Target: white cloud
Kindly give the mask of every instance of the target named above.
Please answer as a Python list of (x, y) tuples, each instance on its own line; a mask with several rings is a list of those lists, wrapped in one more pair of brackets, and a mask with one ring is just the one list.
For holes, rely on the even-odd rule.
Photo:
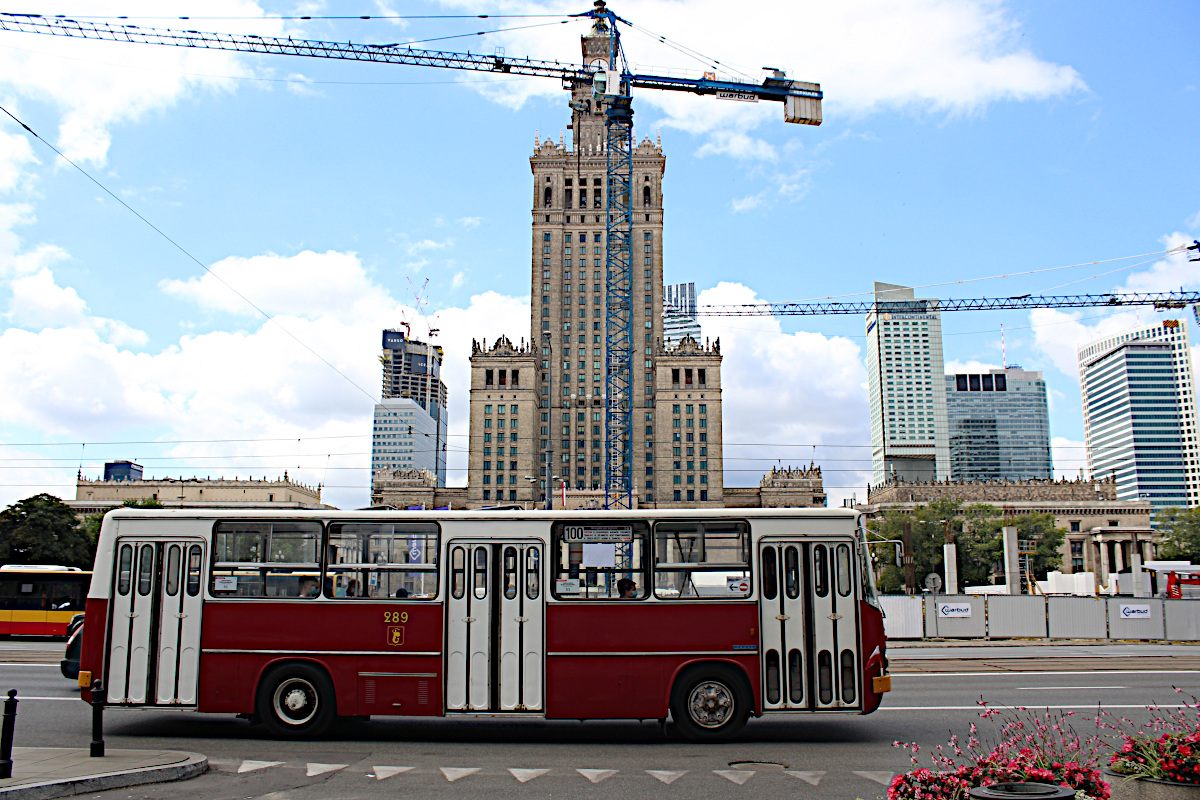
[[(1129, 275), (1124, 285), (1115, 290), (1121, 292), (1154, 292), (1177, 291), (1182, 288), (1193, 289), (1200, 287), (1200, 261), (1189, 261), (1187, 253), (1180, 251), (1157, 261), (1147, 269)], [(1183, 247), (1192, 244), (1193, 238), (1178, 232), (1174, 232), (1165, 236), (1160, 240), (1164, 249)]]
[(725, 130), (715, 132), (707, 143), (703, 145), (696, 151), (696, 155), (700, 157), (717, 154), (729, 155), (740, 160), (755, 160), (774, 161), (778, 156), (776, 149), (770, 144), (761, 139), (753, 137), (741, 132)]
[(451, 283), (451, 288), (456, 290), (465, 285), (466, 279), (466, 272), (460, 270), (454, 274)]
[(164, 280), (158, 285), (166, 294), (195, 303), (206, 308), (258, 318), (258, 313), (222, 281), (226, 281), (242, 295), (270, 315), (282, 314), (315, 317), (330, 314), (346, 314), (370, 297), (372, 285), (357, 254), (332, 251), (321, 253), (305, 251), (293, 256), (281, 256), (273, 253), (247, 258), (232, 256), (210, 266), (211, 273), (183, 280)]
[(1186, 225), (1191, 229), (1195, 229), (1200, 228), (1200, 211), (1196, 211), (1198, 212), (1187, 219)]
[[(793, 447), (782, 445), (869, 444), (866, 379), (860, 346), (852, 339), (807, 332), (784, 333), (777, 317), (746, 318), (706, 317), (701, 319), (705, 338), (721, 341), (726, 485), (756, 485), (764, 472), (768, 472), (781, 452), (794, 454), (793, 464), (807, 464), (813, 456), (822, 465), (831, 507), (858, 488), (860, 497), (870, 477), (870, 449)], [(763, 303), (755, 291), (741, 284), (723, 282), (700, 293), (699, 305)]]
[[(113, 126), (137, 119), (154, 110), (169, 107), (193, 89), (225, 91), (232, 89), (234, 77), (253, 74), (236, 53), (200, 49), (126, 44), (7, 32), (0, 53), (0, 88), (34, 103), (50, 103), (60, 111), (57, 144), (72, 160), (105, 164)], [(285, 32), (280, 20), (254, 20), (265, 12), (251, 0), (212, 0), (204, 5), (206, 16), (231, 18), (205, 20), (206, 29), (272, 35)], [(99, 0), (88, 4), (89, 15), (168, 16), (190, 13), (188, 5), (180, 0)], [(35, 2), (30, 10), (59, 11), (43, 3)], [(38, 131), (48, 139), (53, 138), (48, 131)]]
[[(22, 132), (10, 133), (6, 130), (0, 130), (0, 192), (8, 192), (17, 188), (26, 174), (23, 169), (24, 165), (39, 163), (33, 151), (30, 139)], [(5, 128), (12, 127), (5, 118)]]
[(458, 221), (461, 226), (467, 229), (473, 229), (478, 227), (481, 223), (483, 218), (479, 216), (466, 216), (460, 218)]
[(731, 203), (732, 210), (736, 213), (743, 213), (760, 207), (766, 199), (766, 190), (755, 194), (733, 199)]
[(1033, 346), (1044, 355), (1059, 372), (1078, 383), (1077, 350), (1081, 345), (1140, 325), (1138, 313), (1133, 311), (1121, 311), (1088, 324), (1084, 320), (1095, 315), (1088, 310), (1065, 311), (1054, 309), (1036, 309), (1030, 312), (1030, 321), (1033, 331)]
[[(1032, 50), (1017, 21), (1000, 0), (849, 0), (835, 4), (810, 0), (767, 0), (740, 6), (735, 14), (717, 0), (627, 0), (620, 9), (623, 17), (744, 71), (740, 79), (761, 82), (764, 61), (786, 69), (790, 77), (822, 84), (826, 118), (854, 116), (885, 108), (951, 114), (974, 113), (994, 102), (1044, 100), (1087, 88), (1075, 69), (1043, 59)], [(712, 146), (719, 149), (734, 131), (744, 133), (766, 120), (782, 121), (781, 105), (771, 102), (751, 104), (644, 90), (637, 92), (639, 107), (652, 106), (667, 116), (663, 124), (698, 133), (718, 132)], [(587, 21), (573, 25), (525, 30), (493, 36), (510, 54), (577, 63), (579, 58), (578, 39)], [(637, 72), (682, 74), (712, 69), (642, 34), (625, 33), (624, 46)], [(530, 80), (473, 84), (478, 90), (503, 103), (517, 106), (533, 95), (556, 96), (560, 91), (554, 82)], [(569, 4), (558, 2), (517, 2), (507, 7), (511, 13), (576, 10)], [(443, 0), (444, 7), (486, 12), (484, 0)]]

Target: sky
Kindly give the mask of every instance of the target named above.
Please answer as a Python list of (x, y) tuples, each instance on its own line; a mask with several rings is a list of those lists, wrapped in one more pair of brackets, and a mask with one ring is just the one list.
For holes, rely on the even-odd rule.
[[(558, 141), (570, 117), (559, 81), (417, 67), (88, 41), (0, 31), (0, 105), (88, 174), (83, 174), (7, 116), (0, 115), (0, 504), (43, 492), (73, 498), (76, 473), (99, 477), (105, 459), (136, 459), (151, 477), (289, 477), (322, 488), (325, 502), (347, 509), (368, 504), (372, 405), (380, 394), (380, 330), (408, 323), (417, 337), (436, 327), (450, 396), (450, 485), (464, 485), (471, 340), (529, 336), (530, 162), (536, 137)], [(638, 27), (622, 30), (627, 57), (638, 72), (688, 74), (710, 69), (758, 82), (766, 65), (823, 86), (823, 125), (787, 125), (779, 103), (742, 103), (646, 89), (634, 92), (636, 136), (660, 137), (666, 155), (664, 257), (665, 282), (696, 282), (700, 304), (866, 299), (874, 280), (919, 287), (916, 296), (945, 298), (1200, 289), (1200, 264), (1165, 252), (1200, 238), (1200, 47), (1200, 6), (1189, 2), (938, 0), (763, 0), (755, 2), (620, 0), (612, 10)], [(871, 468), (863, 318), (845, 317), (704, 318), (704, 336), (722, 340), (726, 485), (754, 485), (772, 465), (820, 463), (832, 506), (865, 494)], [(130, 18), (124, 24), (371, 43), (428, 42), (429, 47), (577, 62), (587, 1), (275, 2), (243, 0), (28, 0), (12, 12)], [(1085, 464), (1075, 348), (1088, 341), (1162, 317), (1158, 312), (1095, 309), (943, 314), (947, 372), (1015, 365), (1045, 372), (1057, 472), (1074, 478)]]

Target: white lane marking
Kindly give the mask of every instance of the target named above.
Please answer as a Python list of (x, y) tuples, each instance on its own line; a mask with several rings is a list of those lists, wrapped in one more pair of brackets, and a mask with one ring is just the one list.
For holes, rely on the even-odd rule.
[(1058, 690), (1120, 690), (1129, 688), (1124, 686), (1037, 686), (1033, 687), (1016, 687), (1015, 691), (1035, 691)]
[(798, 778), (814, 786), (818, 786), (821, 780), (827, 772), (822, 771), (787, 771), (788, 774)]
[(306, 766), (307, 768), (306, 773), (307, 777), (314, 777), (323, 774), (340, 770), (345, 768), (349, 765), (342, 764), (313, 763), (309, 762)]
[(252, 771), (277, 766), (286, 763), (281, 761), (269, 761), (243, 760), (237, 771), (239, 774)]
[(982, 675), (999, 676), (1006, 676), (1018, 678), (1029, 676), (1080, 675), (1092, 675), (1096, 674), (1113, 675), (1180, 674), (1194, 674), (1195, 670), (1109, 670), (1098, 669), (1083, 671), (1011, 671), (1007, 670), (966, 672), (926, 672), (890, 673), (894, 677), (912, 678), (975, 677)]
[(889, 785), (896, 773), (889, 771), (853, 771), (854, 774), (882, 785)]
[(22, 696), (18, 695), (16, 699), (19, 701), (67, 701), (82, 702), (81, 697), (63, 697), (41, 696)]
[(674, 771), (666, 770), (644, 770), (650, 775), (665, 784), (670, 784), (687, 773), (687, 770)]
[(598, 783), (618, 773), (618, 770), (610, 769), (576, 769), (577, 772), (588, 779), (592, 783)]
[(738, 785), (742, 785), (757, 772), (749, 770), (713, 770), (714, 773), (723, 777)]
[[(1110, 709), (1146, 709), (1146, 704), (1099, 704), (1075, 705), (1053, 704), (1033, 704), (1029, 706), (1011, 706), (989, 703), (987, 708), (996, 709), (1013, 709), (1025, 707), (1059, 709), (1069, 710), (1082, 709), (1092, 710), (1097, 708)], [(983, 706), (977, 704), (968, 706), (883, 706), (877, 711), (941, 711), (980, 710)], [(1189, 707), (1184, 705), (1167, 705), (1163, 704), (1155, 707), (1165, 709), (1179, 709)]]
[(374, 777), (378, 780), (383, 780), (414, 769), (413, 767), (397, 766), (374, 766)]
[(519, 782), (524, 783), (546, 774), (551, 771), (549, 768), (525, 769), (515, 768), (508, 768), (508, 770)]
[(453, 768), (439, 767), (440, 770), (449, 782), (452, 782), (480, 771), (481, 768)]
[(0, 662), (0, 668), (15, 667), (61, 667), (61, 664), (43, 663), (4, 662)]

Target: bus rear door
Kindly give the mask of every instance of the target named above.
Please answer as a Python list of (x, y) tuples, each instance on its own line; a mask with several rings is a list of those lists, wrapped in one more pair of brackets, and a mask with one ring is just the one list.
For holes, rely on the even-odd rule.
[(545, 602), (542, 591), (543, 546), (536, 541), (476, 541), (454, 540), (449, 543), (449, 588), (447, 604), (446, 706), (448, 711), (490, 712), (532, 712), (543, 710), (543, 673)]
[(807, 710), (848, 710), (860, 707), (857, 601), (852, 541), (766, 540), (760, 543), (760, 584), (764, 709), (768, 711)]
[(202, 570), (204, 562), (204, 543), (197, 539), (165, 541), (122, 538), (117, 543), (108, 664), (108, 699), (115, 704), (195, 705), (197, 696), (202, 602)]

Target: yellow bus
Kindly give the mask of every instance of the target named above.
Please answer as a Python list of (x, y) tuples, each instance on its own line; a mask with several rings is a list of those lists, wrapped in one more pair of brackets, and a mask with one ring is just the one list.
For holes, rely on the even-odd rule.
[(65, 636), (72, 617), (83, 612), (92, 574), (79, 568), (48, 565), (0, 565), (0, 635)]

